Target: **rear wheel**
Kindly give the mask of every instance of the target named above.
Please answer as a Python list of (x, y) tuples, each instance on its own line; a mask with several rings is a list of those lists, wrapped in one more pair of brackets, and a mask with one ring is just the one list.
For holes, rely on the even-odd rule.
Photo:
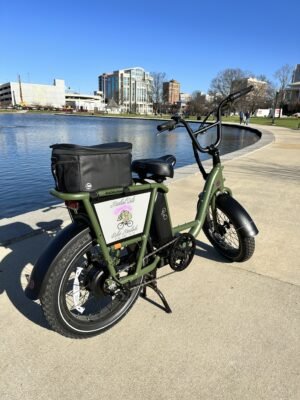
[[(133, 288), (129, 286), (118, 291), (112, 292), (105, 286), (109, 275), (99, 247), (92, 238), (89, 229), (85, 229), (71, 240), (63, 249), (50, 267), (50, 274), (46, 282), (41, 298), (42, 307), (46, 318), (53, 329), (64, 336), (75, 338), (82, 338), (101, 333), (110, 328), (122, 319), (134, 304), (140, 293), (140, 287)], [(124, 254), (121, 261), (126, 263), (126, 258), (132, 259), (134, 254)], [(135, 281), (132, 285), (141, 284), (142, 278)]]
[(219, 253), (229, 260), (237, 262), (243, 262), (249, 259), (253, 255), (255, 248), (255, 241), (254, 237), (248, 237), (243, 234), (239, 228), (233, 221), (232, 217), (228, 211), (223, 210), (221, 206), (217, 205), (213, 214), (212, 208), (210, 206), (203, 228), (203, 230), (208, 239)]

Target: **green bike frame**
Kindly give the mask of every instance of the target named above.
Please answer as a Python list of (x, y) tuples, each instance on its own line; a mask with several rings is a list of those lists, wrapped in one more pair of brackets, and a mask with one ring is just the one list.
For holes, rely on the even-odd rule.
[[(134, 184), (126, 188), (117, 188), (106, 190), (99, 190), (92, 196), (88, 192), (72, 193), (73, 194), (59, 192), (53, 189), (50, 193), (61, 200), (82, 202), (90, 226), (99, 245), (108, 269), (112, 279), (122, 285), (131, 282), (152, 271), (157, 267), (161, 257), (157, 253), (149, 265), (145, 265), (144, 261), (147, 251), (147, 245), (150, 234), (150, 230), (155, 202), (158, 192), (163, 193), (169, 215), (170, 215), (166, 196), (169, 189), (164, 184), (158, 183), (144, 183), (142, 184)], [(150, 197), (143, 232), (136, 236), (127, 238), (117, 243), (110, 245), (106, 243), (100, 221), (94, 208), (95, 198), (99, 201), (108, 199), (114, 196), (114, 198), (124, 195), (128, 196), (145, 192), (150, 192)], [(207, 214), (210, 205), (214, 210), (216, 196), (221, 193), (230, 193), (230, 190), (224, 187), (224, 180), (222, 172), (223, 168), (220, 164), (216, 164), (208, 175), (198, 204), (196, 216), (194, 220), (172, 228), (173, 237), (180, 232), (187, 230), (196, 238), (201, 230)], [(134, 244), (139, 244), (140, 248), (134, 273), (129, 274), (123, 277), (119, 277), (116, 267), (115, 255), (117, 250)], [(72, 213), (73, 218), (76, 220), (76, 214)]]
[[(148, 279), (155, 280), (156, 268), (169, 264), (172, 256), (173, 245), (181, 232), (188, 231), (195, 239), (204, 226), (205, 234), (211, 228), (207, 226), (207, 215), (213, 223), (213, 229), (217, 234), (222, 235), (222, 228), (219, 233), (218, 209), (229, 215), (238, 234), (244, 238), (253, 237), (259, 232), (251, 218), (246, 211), (232, 196), (231, 190), (224, 186), (223, 169), (220, 160), (219, 148), (222, 138), (222, 108), (251, 91), (251, 86), (231, 94), (221, 101), (218, 107), (206, 116), (197, 130), (193, 130), (188, 123), (178, 115), (172, 116), (171, 120), (156, 126), (159, 132), (170, 131), (178, 127), (184, 127), (190, 137), (195, 158), (205, 183), (204, 187), (197, 200), (196, 215), (192, 221), (173, 227), (171, 221), (167, 199), (168, 187), (160, 182), (164, 180), (166, 176), (173, 176), (173, 169), (171, 174), (163, 174), (144, 176), (144, 169), (141, 174), (135, 171), (139, 177), (134, 179), (134, 183), (128, 187), (124, 187), (102, 190), (96, 192), (64, 193), (52, 189), (51, 194), (60, 199), (65, 201), (74, 223), (67, 227), (52, 245), (45, 251), (36, 264), (26, 289), (26, 296), (33, 300), (40, 298), (44, 283), (48, 277), (49, 269), (57, 256), (72, 239), (86, 228), (90, 229), (94, 244), (98, 245), (101, 252), (101, 258), (107, 266), (108, 277), (105, 282), (109, 285), (116, 283), (121, 286), (127, 284), (133, 284), (142, 277), (148, 275)], [(217, 135), (215, 142), (208, 146), (202, 148), (198, 136), (215, 127)], [(200, 153), (206, 153), (212, 157), (212, 168), (208, 174), (201, 163)], [(214, 111), (217, 121), (208, 125), (207, 120)], [(254, 250), (254, 243), (247, 253), (239, 261), (249, 258)], [(171, 156), (172, 160), (169, 166), (169, 171), (175, 166), (175, 157)]]

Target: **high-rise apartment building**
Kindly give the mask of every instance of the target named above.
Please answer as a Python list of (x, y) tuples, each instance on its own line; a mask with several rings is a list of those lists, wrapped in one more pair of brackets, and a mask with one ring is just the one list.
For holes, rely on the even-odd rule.
[(175, 104), (180, 101), (180, 83), (173, 79), (168, 82), (164, 82), (163, 85), (163, 99), (165, 103), (171, 104)]
[(135, 67), (131, 68), (114, 71), (110, 73), (104, 73), (98, 77), (99, 89), (103, 94), (104, 97), (107, 102), (112, 99), (126, 112), (130, 112), (144, 114), (153, 113), (152, 94), (152, 85), (153, 79), (150, 74), (140, 67)]

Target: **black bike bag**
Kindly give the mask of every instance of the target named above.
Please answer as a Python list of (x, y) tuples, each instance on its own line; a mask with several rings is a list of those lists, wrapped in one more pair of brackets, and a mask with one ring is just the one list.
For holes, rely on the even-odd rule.
[(126, 187), (132, 184), (131, 170), (132, 150), (132, 144), (125, 142), (117, 142), (91, 146), (81, 146), (73, 144), (56, 144), (52, 145), (51, 167), (57, 190), (63, 192), (71, 193), (82, 192), (92, 192), (97, 190), (118, 187)]

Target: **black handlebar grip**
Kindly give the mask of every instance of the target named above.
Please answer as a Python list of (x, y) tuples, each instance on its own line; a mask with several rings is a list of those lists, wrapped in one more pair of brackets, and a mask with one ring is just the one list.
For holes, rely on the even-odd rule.
[(168, 130), (170, 131), (174, 129), (176, 125), (176, 121), (172, 120), (171, 120), (167, 122), (159, 125), (158, 124), (157, 129), (160, 133), (161, 132)]

